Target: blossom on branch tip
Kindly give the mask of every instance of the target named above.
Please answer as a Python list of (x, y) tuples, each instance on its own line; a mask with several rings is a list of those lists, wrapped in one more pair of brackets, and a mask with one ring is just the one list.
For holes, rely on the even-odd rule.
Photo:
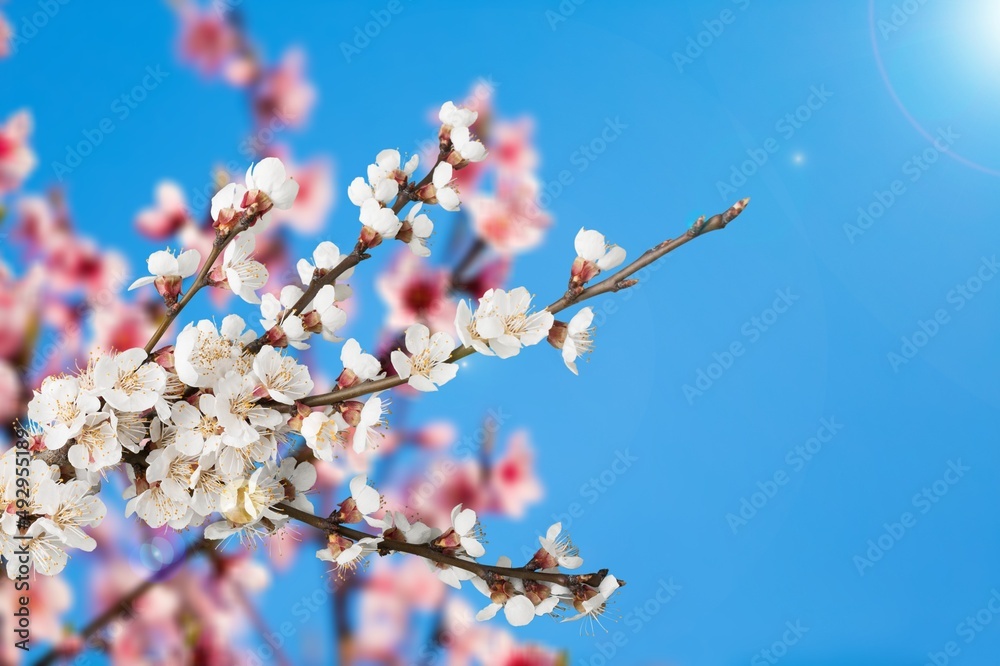
[(582, 227), (575, 237), (574, 245), (578, 256), (574, 261), (572, 268), (572, 283), (578, 285), (584, 284), (601, 272), (615, 268), (625, 260), (626, 254), (624, 249), (616, 245), (610, 245), (606, 243), (604, 235), (594, 230), (587, 230)]
[[(247, 191), (242, 202), (244, 209), (253, 203), (257, 203), (261, 210), (265, 211), (270, 208), (270, 204), (279, 209), (290, 209), (299, 191), (299, 184), (287, 175), (285, 167), (281, 160), (275, 157), (267, 157), (248, 168), (245, 179)], [(260, 194), (266, 195), (262, 201)]]
[(155, 283), (157, 290), (169, 305), (175, 304), (181, 290), (182, 280), (195, 274), (200, 266), (201, 254), (195, 249), (191, 249), (175, 255), (168, 250), (155, 252), (150, 255), (147, 265), (151, 275), (137, 279), (128, 287), (130, 291), (146, 285)]

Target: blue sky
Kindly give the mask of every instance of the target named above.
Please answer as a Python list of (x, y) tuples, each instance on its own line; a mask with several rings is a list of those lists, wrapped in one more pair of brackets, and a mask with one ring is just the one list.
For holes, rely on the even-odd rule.
[[(533, 115), (547, 184), (569, 169), (573, 181), (550, 203), (557, 222), (544, 247), (522, 258), (512, 278), (547, 301), (559, 294), (565, 276), (552, 270), (554, 257), (570, 258), (572, 237), (580, 226), (597, 227), (635, 254), (747, 195), (754, 201), (736, 224), (678, 250), (636, 290), (601, 300), (597, 350), (576, 379), (541, 345), (511, 363), (479, 358), (462, 372), (462, 391), (444, 391), (420, 403), (418, 418), (454, 414), (470, 430), (491, 406), (510, 413), (509, 429), (530, 428), (548, 494), (519, 524), (487, 520), (491, 548), (517, 544), (578, 504), (571, 530), (589, 565), (610, 566), (630, 583), (616, 603), (622, 619), (597, 637), (578, 636), (578, 626), (536, 622), (523, 635), (572, 649), (571, 664), (600, 664), (617, 638), (613, 663), (764, 664), (769, 650), (784, 664), (922, 664), (940, 652), (953, 664), (983, 664), (1000, 650), (990, 599), (1000, 587), (1000, 535), (995, 492), (1000, 463), (995, 441), (1000, 357), (992, 351), (1000, 320), (997, 211), (1000, 9), (985, 0), (809, 3), (752, 1), (423, 3), (401, 0), (402, 10), (349, 63), (341, 46), (386, 2), (243, 4), (251, 33), (272, 60), (291, 42), (304, 46), (321, 100), (306, 131), (285, 137), (299, 158), (331, 152), (337, 163), (339, 194), (383, 146), (410, 148), (429, 134), (425, 113), (445, 99), (460, 99), (479, 76), (494, 81), (501, 115)], [(198, 188), (213, 164), (234, 159), (249, 124), (239, 92), (201, 79), (174, 58), (175, 21), (157, 4), (98, 8), (70, 1), (12, 58), (0, 63), (0, 116), (25, 105), (34, 111), (40, 167), (28, 187), (42, 190), (57, 178), (52, 163), (105, 117), (116, 127), (64, 183), (81, 228), (139, 258), (154, 248), (133, 236), (131, 221), (163, 176)], [(315, 582), (315, 568), (283, 581), (266, 610), (277, 621)], [(126, 119), (115, 115), (112, 103), (159, 65), (168, 75)], [(326, 229), (345, 243), (357, 232), (352, 206), (338, 205)], [(610, 122), (621, 131), (594, 160), (579, 156)], [(380, 315), (370, 298), (351, 333), (371, 336)], [(17, 1), (3, 7), (16, 26), (40, 4)], [(328, 620), (314, 617), (315, 631), (326, 632)], [(965, 620), (981, 611), (979, 632)]]

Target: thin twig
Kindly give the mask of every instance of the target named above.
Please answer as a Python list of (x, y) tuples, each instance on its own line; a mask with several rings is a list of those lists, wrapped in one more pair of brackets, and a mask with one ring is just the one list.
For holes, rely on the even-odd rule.
[[(643, 268), (690, 241), (708, 232), (723, 229), (744, 210), (750, 199), (743, 199), (724, 212), (708, 218), (701, 217), (681, 236), (663, 242), (645, 252), (637, 259), (611, 276), (587, 288), (568, 292), (544, 309), (555, 314), (573, 305), (606, 293), (615, 292), (635, 285), (637, 281), (629, 278)], [(299, 402), (311, 407), (330, 405), (399, 386), (407, 382), (396, 375), (359, 384), (346, 388), (309, 397)], [(454, 350), (447, 362), (455, 362), (476, 353), (473, 348), (463, 346)]]
[(240, 233), (247, 230), (262, 214), (256, 211), (245, 214), (226, 236), (217, 236), (210, 253), (196, 278), (179, 302), (170, 307), (157, 329), (145, 346), (146, 353), (150, 354), (172, 324), (198, 291), (208, 284), (208, 279), (216, 261), (231, 241)]
[[(412, 554), (436, 563), (468, 571), (482, 578), (487, 578), (490, 574), (511, 578), (557, 584), (566, 587), (580, 583), (584, 583), (596, 587), (608, 574), (607, 569), (588, 574), (571, 574), (549, 573), (523, 568), (516, 568), (493, 566), (448, 555), (428, 544), (417, 544), (391, 539), (383, 539), (376, 547), (381, 556), (396, 552)], [(329, 534), (337, 534), (354, 541), (378, 536), (344, 526), (331, 520), (319, 517), (286, 504), (277, 504), (276, 509), (297, 520)], [(625, 581), (618, 581), (623, 585)]]

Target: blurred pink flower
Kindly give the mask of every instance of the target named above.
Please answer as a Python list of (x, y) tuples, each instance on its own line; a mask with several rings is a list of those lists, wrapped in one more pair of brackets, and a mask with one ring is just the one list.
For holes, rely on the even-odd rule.
[(203, 11), (192, 4), (184, 4), (180, 10), (181, 28), (179, 43), (182, 58), (194, 63), (205, 75), (215, 73), (222, 65), (236, 53), (240, 43), (239, 35), (226, 20), (223, 13), (209, 9)]
[(458, 434), (457, 429), (452, 423), (445, 421), (438, 421), (426, 425), (413, 433), (413, 438), (418, 445), (432, 450), (441, 449), (449, 446), (456, 441)]
[[(303, 124), (311, 110), (316, 98), (316, 89), (304, 76), (305, 56), (301, 50), (294, 48), (286, 52), (280, 63), (265, 74), (255, 94), (254, 109), (258, 125), (262, 127), (270, 126), (273, 119), (292, 127)], [(278, 126), (270, 129), (282, 129)]]
[(171, 181), (161, 181), (157, 186), (155, 192), (155, 204), (148, 208), (144, 209), (137, 215), (136, 224), (140, 232), (153, 239), (158, 240), (169, 238), (178, 232), (188, 220), (188, 213), (186, 200), (184, 194), (178, 185)]
[(5, 266), (0, 265), (0, 357), (11, 359), (20, 352), (25, 343), (29, 327), (37, 313), (36, 309), (39, 285), (38, 280), (40, 273), (33, 272), (34, 279), (28, 278), (17, 282), (7, 271)]
[(407, 496), (411, 499), (412, 507), (426, 524), (443, 528), (450, 525), (452, 508), (460, 504), (479, 513), (491, 508), (490, 491), (483, 482), (483, 470), (477, 460), (470, 459), (463, 461), (434, 461), (425, 473), (412, 481)]
[(27, 110), (21, 110), (9, 117), (6, 123), (0, 127), (0, 195), (12, 191), (19, 187), (35, 167), (37, 163), (36, 155), (27, 143), (33, 125), (32, 116)]
[(453, 331), (457, 303), (449, 296), (450, 278), (447, 270), (430, 266), (405, 248), (397, 254), (388, 270), (376, 278), (376, 289), (388, 307), (387, 326), (393, 329), (401, 330), (416, 322), (424, 323), (433, 331)]
[(10, 40), (13, 35), (13, 31), (8, 21), (4, 15), (0, 12), (0, 58), (7, 57), (11, 52)]
[(500, 177), (495, 196), (483, 195), (472, 197), (466, 201), (466, 208), (470, 213), (475, 231), (494, 250), (504, 255), (513, 255), (532, 249), (540, 243), (551, 222), (551, 217), (537, 203), (539, 184), (533, 176), (524, 175), (516, 178)]
[(499, 170), (518, 174), (532, 172), (538, 166), (538, 155), (531, 140), (533, 129), (533, 121), (526, 118), (511, 122), (500, 122), (496, 125), (490, 148), (490, 155)]
[(275, 210), (273, 215), (301, 233), (315, 233), (321, 228), (334, 203), (333, 167), (328, 159), (319, 158), (302, 165), (297, 165), (287, 162), (289, 174), (299, 185), (299, 192), (292, 207), (287, 210)]
[(22, 402), (23, 390), (22, 383), (18, 373), (14, 367), (4, 359), (0, 358), (0, 422), (8, 423), (21, 415), (23, 408)]
[(32, 250), (40, 250), (44, 248), (55, 239), (66, 233), (66, 220), (54, 208), (49, 199), (39, 196), (23, 196), (18, 199), (17, 206), (19, 217), (16, 235), (32, 246)]
[(137, 347), (143, 347), (156, 329), (156, 323), (151, 320), (147, 311), (133, 304), (127, 304), (115, 300), (94, 309), (92, 322), (95, 331), (94, 348), (109, 351), (113, 350), (122, 351)]
[(492, 465), (490, 477), (490, 486), (496, 498), (499, 512), (514, 518), (523, 517), (527, 506), (540, 500), (543, 494), (541, 483), (535, 475), (534, 464), (534, 454), (531, 448), (527, 431), (519, 430), (511, 437), (505, 454)]

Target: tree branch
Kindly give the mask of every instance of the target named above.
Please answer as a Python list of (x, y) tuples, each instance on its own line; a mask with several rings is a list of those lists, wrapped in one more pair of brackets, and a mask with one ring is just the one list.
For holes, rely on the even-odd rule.
[(198, 291), (208, 284), (208, 279), (215, 263), (228, 245), (238, 234), (247, 230), (263, 214), (253, 210), (250, 214), (245, 213), (239, 222), (224, 236), (217, 236), (210, 253), (196, 278), (179, 302), (169, 308), (164, 318), (145, 347), (146, 354), (150, 354), (172, 324)]
[[(706, 233), (723, 229), (745, 209), (749, 199), (742, 199), (724, 212), (708, 218), (701, 217), (682, 235), (674, 239), (669, 239), (646, 251), (640, 257), (611, 276), (587, 288), (567, 291), (563, 296), (545, 308), (554, 314), (576, 304), (606, 293), (619, 291), (637, 284), (636, 280), (629, 278), (643, 268), (651, 264), (690, 241)], [(407, 382), (397, 376), (362, 383), (351, 387), (309, 397), (299, 402), (310, 407), (330, 405), (399, 386)], [(455, 362), (476, 353), (473, 348), (463, 346), (454, 350), (447, 362)]]
[[(524, 568), (513, 568), (493, 566), (448, 555), (427, 544), (417, 544), (390, 539), (383, 539), (376, 548), (382, 556), (396, 552), (412, 554), (436, 563), (468, 571), (482, 578), (487, 578), (490, 574), (513, 578), (556, 584), (568, 587), (575, 584), (582, 583), (595, 587), (607, 576), (608, 570), (604, 569), (590, 574), (573, 574), (547, 573)], [(286, 504), (277, 504), (276, 509), (293, 518), (329, 534), (336, 534), (354, 541), (378, 536), (348, 527), (328, 519), (319, 517)], [(624, 585), (625, 581), (619, 581), (619, 585)]]

